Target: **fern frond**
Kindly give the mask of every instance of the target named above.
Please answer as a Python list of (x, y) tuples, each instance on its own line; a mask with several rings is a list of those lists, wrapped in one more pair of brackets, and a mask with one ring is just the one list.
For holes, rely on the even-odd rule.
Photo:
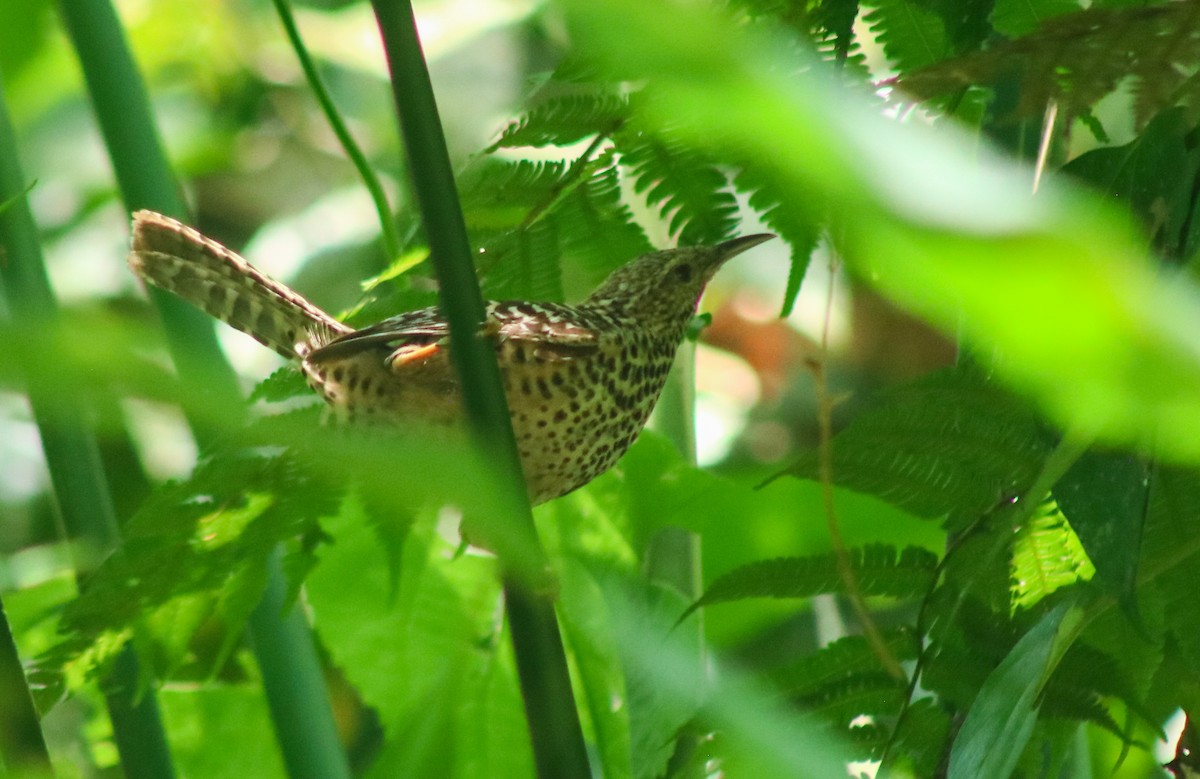
[[(165, 621), (176, 629), (191, 625), (186, 635), (171, 635), (160, 662), (170, 667), (180, 662), (194, 631), (205, 620), (217, 615), (234, 637), (261, 596), (267, 559), (279, 543), (316, 531), (318, 518), (335, 512), (343, 493), (327, 481), (318, 478), (296, 458), (250, 450), (224, 451), (200, 463), (189, 478), (158, 489), (126, 525), (126, 540), (119, 554), (110, 556), (92, 576), (81, 594), (64, 612), (61, 631), (67, 638), (47, 656), (79, 676), (95, 669), (139, 627)], [(307, 425), (315, 425), (316, 410), (304, 409), (279, 416), (305, 419)]]
[(485, 277), (484, 290), (491, 299), (527, 299), (558, 302), (563, 300), (561, 268), (560, 233), (557, 216), (550, 214), (524, 229), (506, 233), (485, 249), (486, 261), (490, 270)]
[(1127, 741), (1128, 735), (1114, 719), (1100, 696), (1092, 691), (1064, 686), (1055, 686), (1048, 689), (1042, 705), (1042, 714), (1047, 717), (1064, 719), (1075, 723), (1089, 722), (1107, 731), (1121, 741)]
[(312, 391), (305, 381), (303, 376), (297, 368), (291, 365), (287, 365), (275, 371), (269, 376), (258, 384), (250, 395), (250, 401), (281, 402), (297, 397), (313, 396)]
[(1056, 590), (1077, 582), (1090, 580), (1095, 573), (1095, 569), (1085, 552), (1079, 539), (1054, 501), (1046, 501), (1023, 527), (1018, 528), (1013, 542), (1012, 563), (1012, 602), (1014, 611), (1031, 607)]
[(790, 314), (820, 234), (819, 218), (813, 209), (803, 205), (814, 200), (794, 191), (777, 177), (772, 170), (755, 165), (747, 165), (738, 172), (734, 179), (735, 189), (747, 194), (750, 207), (758, 213), (763, 222), (785, 240), (791, 250), (791, 265), (780, 316), (785, 317)]
[(1135, 677), (1153, 675), (1137, 665), (1144, 658), (1136, 655), (1118, 656), (1102, 651), (1087, 643), (1076, 643), (1067, 653), (1049, 681), (1045, 694), (1045, 710), (1047, 714), (1065, 717), (1087, 719), (1123, 738), (1120, 728), (1116, 728), (1103, 699), (1116, 699), (1122, 701), (1131, 712), (1143, 719), (1146, 724), (1155, 729), (1160, 728), (1161, 716), (1146, 706)]
[(635, 221), (621, 194), (619, 170), (614, 153), (610, 151), (594, 160), (581, 185), (560, 202), (557, 213), (561, 221), (564, 247), (587, 276), (581, 286), (587, 289), (594, 287), (613, 270), (629, 260), (652, 250), (643, 230)]
[(853, 720), (860, 717), (892, 717), (899, 712), (907, 692), (906, 685), (883, 671), (871, 674), (860, 674), (831, 684), (812, 694), (795, 699), (799, 707), (841, 728), (848, 728)]
[(825, 0), (813, 12), (814, 29), (813, 34), (819, 53), (846, 69), (850, 69), (862, 75), (866, 73), (865, 60), (853, 28), (859, 12), (859, 0)]
[[(684, 617), (701, 607), (718, 603), (751, 598), (801, 598), (829, 592), (841, 592), (845, 586), (838, 572), (836, 554), (829, 553), (800, 558), (781, 558), (750, 563), (721, 576), (710, 585), (699, 600), (690, 607)], [(904, 598), (923, 594), (928, 588), (937, 568), (937, 557), (924, 548), (906, 547), (898, 556), (895, 547), (877, 544), (849, 550), (851, 565), (856, 574), (860, 591), (865, 595)]]
[[(789, 696), (801, 696), (810, 695), (827, 686), (864, 673), (877, 673), (884, 670), (875, 651), (863, 636), (848, 636), (830, 643), (816, 652), (803, 656), (770, 674), (776, 689)], [(884, 637), (884, 644), (895, 659), (902, 661), (915, 658), (919, 648), (916, 636), (906, 628), (889, 632)]]
[(498, 140), (486, 151), (490, 152), (500, 148), (527, 147), (539, 147), (549, 145), (568, 145), (597, 134), (610, 134), (618, 129), (629, 116), (629, 102), (624, 96), (610, 93), (574, 94), (550, 98), (532, 108), (519, 119), (509, 124), (501, 133)]
[(1035, 31), (1017, 39), (997, 43), (987, 50), (933, 64), (905, 75), (896, 82), (903, 91), (922, 100), (974, 85), (990, 86), (1003, 77), (1017, 76), (1020, 99), (1014, 108), (1017, 119), (1037, 114), (1052, 100), (1070, 115), (1078, 115), (1129, 77), (1133, 77), (1139, 126), (1160, 110), (1185, 99), (1195, 112), (1198, 88), (1192, 75), (1200, 64), (1200, 3), (1176, 2), (1143, 7), (1094, 7), (1048, 20)]
[(652, 135), (646, 132), (634, 132), (627, 129), (613, 136), (622, 166), (628, 170), (636, 192), (645, 197), (649, 205), (655, 208), (682, 245), (714, 244), (730, 237), (737, 226), (737, 203), (729, 189), (727, 177), (706, 158), (666, 134)]
[(530, 209), (553, 197), (569, 170), (568, 164), (562, 161), (502, 160), (493, 156), (484, 156), (477, 159), (458, 177), (464, 213), (471, 230), (500, 231), (512, 229), (521, 224)]
[(900, 72), (905, 73), (940, 62), (952, 53), (948, 42), (944, 21), (937, 13), (926, 5), (908, 0), (872, 0), (873, 9), (864, 16), (864, 21), (882, 45), (888, 58)]
[[(566, 161), (508, 161), (488, 156), (477, 159), (460, 177), (463, 196), (464, 214), (480, 245), (479, 265), (484, 276), (484, 289), (490, 297), (505, 299), (528, 297), (534, 299), (557, 301), (562, 299), (561, 269), (557, 227), (551, 215), (544, 213), (570, 182), (571, 167)], [(536, 212), (544, 215), (530, 224), (530, 214)]]
[[(833, 470), (836, 483), (880, 498), (922, 517), (937, 518), (952, 512), (974, 517), (1023, 492), (1036, 476), (1050, 448), (1050, 437), (1029, 404), (994, 386), (968, 370), (952, 369), (938, 372), (881, 397), (874, 407), (863, 412), (833, 440)], [(814, 480), (819, 473), (817, 452), (806, 453), (787, 473)]]

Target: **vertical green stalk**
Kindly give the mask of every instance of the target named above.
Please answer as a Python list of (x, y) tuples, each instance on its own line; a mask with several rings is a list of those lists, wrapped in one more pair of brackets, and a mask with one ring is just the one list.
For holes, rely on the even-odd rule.
[[(650, 539), (644, 553), (644, 568), (648, 579), (652, 582), (668, 586), (681, 594), (688, 602), (696, 602), (702, 591), (701, 537), (697, 534), (681, 527), (664, 527)], [(685, 340), (677, 353), (675, 361), (652, 419), (653, 427), (670, 440), (690, 464), (695, 465), (697, 460), (695, 430), (695, 343)], [(704, 680), (706, 671), (703, 610), (699, 608), (691, 620), (676, 629), (688, 632), (688, 641), (680, 644), (699, 648), (694, 658), (699, 664), (695, 678)], [(686, 729), (676, 739), (676, 755), (692, 755), (700, 746), (701, 736)]]
[[(185, 210), (156, 130), (145, 88), (128, 48), (118, 19), (109, 0), (63, 0), (60, 9), (80, 62), (127, 210), (146, 208), (181, 217)], [(341, 748), (312, 636), (297, 606), (282, 615), (280, 605), (267, 602), (258, 609), (247, 627), (264, 682), (264, 690), (286, 765), (294, 776), (317, 776), (306, 771), (321, 769), (323, 777), (349, 777), (349, 766)], [(205, 447), (214, 437), (202, 418), (240, 419), (243, 407), (235, 375), (218, 346), (210, 318), (167, 293), (150, 290), (163, 321), (169, 349), (183, 383), (192, 390), (185, 402), (185, 414), (196, 400), (209, 407), (209, 414), (189, 413), (194, 437)], [(268, 594), (286, 586), (279, 565), (268, 569)], [(303, 690), (302, 700), (293, 693)]]
[[(294, 779), (336, 779), (350, 776), (347, 759), (336, 739), (312, 738), (312, 734), (330, 733), (333, 726), (320, 662), (313, 651), (296, 653), (296, 647), (313, 646), (307, 622), (299, 608), (293, 604), (287, 610), (287, 584), (283, 569), (281, 549), (276, 548), (268, 563), (268, 583), (263, 597), (250, 618), (249, 632), (258, 663), (262, 668), (289, 669), (289, 673), (263, 673), (263, 683), (272, 708), (272, 721), (281, 746), (288, 775)], [(286, 712), (286, 719), (277, 715)]]
[[(510, 491), (506, 503), (513, 507), (507, 529), (523, 547), (540, 550), (525, 493), (511, 422), (492, 345), (478, 334), (486, 313), (471, 259), (469, 242), (433, 94), (410, 2), (397, 0), (371, 0), (385, 45), (407, 158), (441, 290), (440, 306), (450, 325), (453, 359), (461, 380), (464, 405), (474, 436), (503, 474)], [(585, 777), (591, 775), (552, 599), (529, 586), (528, 570), (518, 575), (506, 564), (505, 587), (506, 605), (536, 764), (540, 776)], [(501, 547), (502, 560), (511, 563)]]
[[(18, 353), (34, 418), (38, 427), (54, 491), (67, 536), (82, 541), (102, 553), (118, 546), (119, 532), (97, 444), (84, 416), (84, 408), (73, 387), (63, 385), (47, 365), (31, 363), (22, 351)], [(18, 161), (16, 137), (8, 116), (6, 103), (0, 91), (0, 202), (10, 202), (0, 214), (0, 245), (5, 249), (5, 261), (0, 264), (0, 277), (13, 320), (32, 335), (54, 338), (58, 324), (57, 307), (47, 276), (35, 223), (24, 195), (28, 185)], [(138, 661), (131, 647), (126, 647), (102, 682), (118, 750), (127, 775), (150, 779), (167, 779), (174, 774), (154, 695), (137, 695), (140, 676)]]
[[(61, 15), (80, 61), (92, 103), (125, 205), (131, 211), (144, 207), (184, 219), (187, 215), (177, 183), (169, 167), (150, 110), (146, 90), (130, 54), (118, 19), (108, 0), (63, 0), (60, 4)], [(209, 317), (172, 295), (155, 289), (149, 293), (163, 321), (168, 348), (183, 382), (194, 391), (196, 399), (235, 415), (241, 410), (240, 393), (235, 374), (223, 358)], [(188, 413), (192, 429), (202, 445), (210, 444), (212, 436), (200, 413)]]
[[(695, 344), (686, 340), (679, 350), (653, 418), (654, 428), (670, 440), (690, 464), (696, 465), (695, 412)], [(701, 590), (700, 538), (696, 534), (680, 528), (664, 528), (651, 539), (645, 553), (645, 567), (650, 580), (670, 585), (692, 602), (699, 598)]]
[(358, 172), (375, 206), (380, 223), (382, 243), (389, 265), (399, 257), (401, 244), (384, 189), (366, 157), (354, 139), (338, 111), (301, 36), (287, 0), (272, 0), (289, 41), (305, 74), (308, 84), (339, 143)]
[(10, 771), (20, 776), (44, 775), (49, 777), (52, 773), (51, 762), (31, 693), (28, 687), (14, 638), (1, 601), (0, 604), (0, 721), (5, 724), (0, 729), (0, 777)]

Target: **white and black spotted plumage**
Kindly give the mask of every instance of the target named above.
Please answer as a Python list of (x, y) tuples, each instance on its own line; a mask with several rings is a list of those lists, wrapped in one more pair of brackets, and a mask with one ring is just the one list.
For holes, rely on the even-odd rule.
[[(772, 237), (764, 234), (739, 238), (715, 246), (667, 250), (644, 255), (614, 272), (587, 298), (577, 305), (522, 301), (488, 302), (483, 333), (494, 341), (531, 501), (540, 503), (576, 489), (613, 466), (641, 431), (662, 389), (677, 349), (707, 282), (725, 260)], [(357, 331), (343, 325), (286, 287), (264, 276), (238, 255), (174, 220), (143, 210), (135, 215), (130, 265), (140, 277), (177, 294), (284, 355), (298, 360), (311, 385), (342, 417), (393, 423), (454, 423), (461, 415), (457, 378), (448, 356), (449, 328), (436, 307), (405, 313)]]

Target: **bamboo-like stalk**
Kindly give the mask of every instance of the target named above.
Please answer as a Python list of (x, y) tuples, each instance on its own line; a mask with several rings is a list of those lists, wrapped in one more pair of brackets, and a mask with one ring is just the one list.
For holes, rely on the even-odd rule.
[[(109, 0), (67, 0), (59, 7), (78, 55), (126, 208), (131, 211), (145, 208), (183, 217), (185, 210), (154, 124), (146, 91), (126, 43), (119, 21)], [(291, 776), (349, 777), (349, 766), (340, 744), (312, 635), (298, 605), (282, 613), (282, 603), (265, 599), (247, 625), (264, 683), (264, 690), (285, 763)], [(185, 414), (192, 400), (208, 406), (202, 413), (192, 404), (189, 419), (195, 437), (203, 446), (212, 442), (214, 432), (205, 421), (215, 418), (238, 421), (243, 408), (235, 374), (221, 352), (209, 317), (170, 295), (154, 289), (150, 293), (162, 317), (171, 355), (183, 382), (196, 394), (185, 401)], [(268, 570), (268, 595), (285, 587), (281, 567), (273, 563)], [(212, 414), (214, 407), (222, 412), (218, 418)]]
[(266, 592), (251, 616), (248, 629), (256, 659), (263, 672), (263, 686), (271, 708), (272, 722), (281, 747), (288, 775), (294, 779), (348, 779), (350, 772), (345, 754), (336, 739), (325, 683), (318, 658), (312, 650), (312, 634), (303, 613), (294, 605), (287, 609), (287, 583), (283, 568), (281, 548), (276, 547), (269, 560)]
[[(119, 532), (97, 442), (88, 426), (82, 405), (68, 387), (57, 386), (54, 371), (18, 355), (27, 384), (27, 395), (39, 433), (66, 536), (80, 541), (103, 553), (118, 546)], [(43, 262), (37, 230), (24, 195), (28, 187), (18, 161), (17, 144), (3, 95), (0, 91), (0, 201), (9, 203), (0, 214), (0, 246), (5, 247), (5, 262), (0, 263), (0, 277), (12, 319), (25, 328), (51, 334), (57, 325), (57, 308)], [(175, 776), (154, 695), (139, 693), (139, 663), (132, 647), (126, 647), (102, 682), (115, 740), (127, 775), (155, 779), (168, 779)], [(77, 565), (76, 577), (87, 576)]]
[(0, 776), (8, 770), (18, 775), (52, 775), (50, 758), (31, 693), (29, 689), (11, 629), (2, 602), (0, 602), (0, 718), (6, 725), (0, 729)]
[[(508, 525), (512, 534), (521, 537), (528, 548), (540, 549), (527, 502), (510, 419), (497, 364), (490, 343), (477, 335), (484, 319), (484, 306), (471, 258), (469, 242), (426, 64), (422, 53), (411, 3), (394, 0), (371, 0), (386, 50), (408, 163), (440, 287), (440, 306), (450, 325), (453, 358), (462, 382), (464, 406), (474, 435), (506, 477), (514, 508)], [(565, 654), (551, 598), (529, 586), (528, 572), (518, 575), (508, 566), (505, 577), (506, 606), (538, 776), (590, 777), (589, 764), (570, 683)]]
[[(63, 21), (76, 51), (124, 203), (128, 209), (149, 208), (181, 218), (187, 214), (176, 181), (170, 169), (154, 123), (144, 85), (131, 56), (115, 11), (108, 0), (67, 0), (59, 5)], [(160, 289), (149, 293), (163, 321), (169, 352), (184, 383), (195, 390), (195, 400), (220, 406), (235, 419), (242, 406), (236, 376), (222, 356), (210, 318), (198, 310)], [(201, 415), (184, 406), (193, 430), (202, 445), (210, 444), (212, 436)]]

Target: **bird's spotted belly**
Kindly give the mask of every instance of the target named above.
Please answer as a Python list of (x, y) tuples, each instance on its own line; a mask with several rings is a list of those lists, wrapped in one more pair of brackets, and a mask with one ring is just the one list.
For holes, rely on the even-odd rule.
[[(535, 505), (568, 493), (608, 470), (628, 449), (644, 425), (665, 380), (669, 361), (619, 360), (599, 350), (584, 358), (514, 361), (501, 354), (501, 374), (530, 499)], [(458, 382), (447, 359), (432, 359), (422, 365), (407, 361), (401, 370), (392, 370), (384, 359), (385, 353), (376, 351), (318, 365), (304, 363), (308, 384), (328, 402), (339, 421), (397, 426), (458, 424), (462, 414)]]
[(642, 368), (643, 382), (620, 381), (619, 372), (611, 373), (607, 356), (602, 353), (564, 364), (555, 362), (506, 365), (502, 371), (515, 434), (532, 502), (536, 504), (558, 497), (584, 485), (613, 466), (627, 450), (642, 429), (661, 390), (669, 363), (660, 370)]

